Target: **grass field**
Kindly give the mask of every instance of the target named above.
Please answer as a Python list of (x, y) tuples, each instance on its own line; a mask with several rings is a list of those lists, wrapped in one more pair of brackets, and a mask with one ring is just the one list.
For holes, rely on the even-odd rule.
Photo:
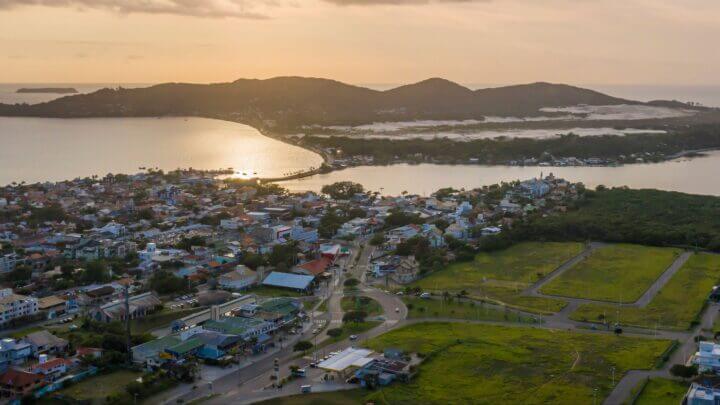
[(103, 402), (107, 396), (113, 393), (123, 391), (127, 384), (141, 376), (141, 373), (127, 370), (120, 370), (107, 374), (94, 376), (56, 392), (59, 394), (72, 397), (77, 400), (88, 400), (99, 403)]
[(614, 302), (633, 302), (640, 298), (647, 289), (673, 262), (681, 253), (681, 249), (650, 247), (626, 244), (615, 244), (603, 247), (593, 252), (591, 256), (578, 264), (542, 288), (543, 293), (552, 295), (599, 300)]
[(680, 404), (684, 395), (688, 390), (688, 384), (678, 381), (659, 378), (652, 378), (647, 384), (633, 405), (675, 405)]
[(501, 310), (493, 306), (486, 304), (454, 300), (451, 302), (434, 299), (429, 300), (412, 297), (405, 297), (403, 300), (408, 308), (408, 318), (450, 318), (474, 320), (497, 321), (522, 322), (529, 323), (534, 322), (532, 318), (519, 315), (512, 312)]
[(361, 310), (366, 312), (369, 317), (376, 316), (383, 314), (383, 310), (381, 305), (375, 300), (369, 297), (361, 296), (344, 296), (341, 301), (341, 307), (344, 312), (355, 310)]
[(611, 390), (611, 368), (616, 366), (616, 377), (620, 379), (628, 369), (651, 369), (659, 357), (669, 345), (669, 341), (521, 327), (507, 327), (473, 324), (424, 323), (397, 329), (369, 341), (365, 345), (377, 351), (392, 347), (422, 353), (427, 357), (417, 377), (407, 384), (395, 384), (369, 395), (368, 399), (375, 400), (379, 404), (439, 404), (458, 403), (492, 404), (503, 403), (556, 404), (592, 403), (594, 387), (598, 389), (598, 404)]
[(383, 322), (380, 321), (367, 321), (363, 322), (355, 323), (351, 322), (347, 323), (343, 323), (342, 328), (342, 332), (339, 336), (335, 337), (330, 337), (326, 340), (318, 344), (316, 348), (317, 349), (324, 347), (329, 345), (346, 339), (352, 335), (358, 335), (378, 326)]
[(502, 251), (478, 254), (472, 262), (456, 263), (427, 277), (416, 282), (412, 285), (428, 291), (448, 291), (457, 292), (465, 290), (471, 297), (498, 301), (513, 306), (539, 313), (555, 313), (566, 305), (565, 301), (555, 299), (534, 297), (520, 297), (520, 292), (583, 250), (583, 245), (579, 243), (527, 242), (515, 245)]
[[(685, 264), (668, 282), (645, 308), (622, 308), (620, 312), (620, 323), (627, 325), (654, 328), (657, 323), (658, 328), (683, 330), (688, 329), (701, 311), (713, 286), (720, 280), (720, 256), (707, 254), (694, 254)], [(605, 316), (612, 322), (616, 322), (616, 313), (617, 307), (612, 305), (597, 305), (590, 304), (581, 306), (570, 317), (576, 320), (596, 322), (602, 321)]]
[(304, 394), (283, 397), (260, 402), (257, 405), (334, 405), (361, 404), (363, 399), (367, 395), (367, 391), (360, 389), (355, 389), (351, 390), (339, 391), (333, 392)]

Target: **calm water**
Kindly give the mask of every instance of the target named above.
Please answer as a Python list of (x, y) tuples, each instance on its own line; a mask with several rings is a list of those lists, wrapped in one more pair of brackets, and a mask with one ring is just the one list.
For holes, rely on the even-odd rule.
[(10, 104), (21, 103), (35, 104), (52, 100), (61, 97), (68, 95), (62, 95), (50, 93), (16, 93), (19, 88), (46, 88), (50, 87), (61, 88), (74, 88), (80, 93), (90, 93), (103, 88), (116, 88), (120, 86), (127, 88), (146, 87), (150, 84), (138, 84), (96, 83), (32, 83), (28, 84), (18, 83), (0, 83), (0, 103)]
[(598, 185), (615, 186), (628, 186), (634, 188), (652, 188), (696, 194), (720, 195), (720, 176), (712, 175), (720, 170), (720, 152), (713, 152), (702, 158), (684, 159), (655, 164), (639, 164), (616, 167), (528, 167), (461, 165), (435, 165), (431, 164), (358, 167), (298, 180), (279, 183), (292, 191), (301, 191), (308, 190), (319, 191), (322, 185), (347, 180), (361, 183), (368, 189), (390, 195), (398, 195), (404, 191), (427, 196), (441, 187), (471, 188), (498, 183), (502, 181), (523, 180), (552, 172), (556, 175), (572, 181), (581, 181), (592, 188)]
[(249, 126), (223, 121), (199, 118), (121, 118), (75, 119), (13, 118), (0, 117), (0, 184), (8, 184), (14, 181), (56, 181), (97, 174), (102, 176), (108, 173), (137, 173), (140, 166), (157, 167), (167, 170), (178, 168), (218, 169), (231, 167), (238, 171), (261, 177), (272, 177), (322, 164), (321, 157), (313, 153), (264, 136)]

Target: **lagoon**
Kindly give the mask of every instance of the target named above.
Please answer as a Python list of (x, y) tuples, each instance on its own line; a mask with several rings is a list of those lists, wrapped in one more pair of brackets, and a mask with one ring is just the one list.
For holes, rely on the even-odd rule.
[(720, 151), (707, 153), (704, 157), (679, 159), (660, 163), (648, 164), (634, 164), (615, 167), (534, 167), (472, 165), (399, 164), (397, 165), (356, 167), (301, 179), (278, 183), (292, 191), (302, 191), (306, 190), (319, 191), (322, 185), (340, 181), (352, 181), (361, 183), (367, 189), (389, 195), (398, 195), (404, 191), (415, 194), (428, 195), (442, 187), (464, 188), (469, 189), (498, 183), (504, 181), (523, 180), (551, 173), (574, 182), (580, 181), (593, 188), (598, 185), (613, 186), (627, 186), (633, 188), (651, 188), (695, 194), (720, 195)]
[(108, 173), (137, 173), (140, 167), (156, 167), (166, 170), (180, 168), (213, 169), (233, 168), (240, 176), (275, 177), (321, 165), (323, 159), (315, 153), (264, 136), (250, 126), (224, 121), (201, 118), (120, 118), (68, 119), (0, 117), (0, 185), (23, 181), (29, 182), (58, 181), (94, 175), (103, 176)]

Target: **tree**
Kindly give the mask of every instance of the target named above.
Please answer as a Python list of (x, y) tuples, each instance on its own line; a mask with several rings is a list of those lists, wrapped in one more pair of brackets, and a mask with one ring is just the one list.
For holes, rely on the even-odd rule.
[(14, 270), (10, 272), (5, 276), (5, 280), (16, 283), (23, 282), (30, 280), (32, 273), (32, 268), (26, 265), (17, 265)]
[(360, 184), (349, 181), (341, 181), (343, 182), (338, 182), (328, 185), (322, 186), (321, 192), (328, 195), (332, 198), (338, 200), (347, 200), (351, 198), (356, 194), (363, 193), (365, 188)]
[(369, 242), (372, 246), (379, 246), (383, 244), (385, 240), (385, 236), (384, 233), (375, 233)]
[(674, 364), (670, 369), (670, 373), (675, 376), (687, 379), (691, 378), (698, 374), (698, 365), (687, 366), (680, 364)]
[(105, 262), (98, 260), (87, 263), (85, 270), (82, 275), (82, 280), (87, 283), (107, 282), (111, 279), (111, 275)]
[(348, 322), (359, 323), (364, 322), (366, 317), (367, 317), (367, 313), (364, 311), (358, 311), (352, 310), (354, 311), (349, 311), (344, 314), (343, 317), (343, 322)]
[(354, 278), (349, 278), (345, 280), (343, 284), (346, 287), (352, 287), (356, 286), (360, 283), (358, 279)]
[(333, 337), (338, 337), (342, 334), (343, 330), (342, 328), (334, 328), (327, 330), (327, 335)]
[(293, 347), (293, 351), (300, 351), (305, 352), (313, 347), (313, 345), (310, 341), (300, 340), (302, 341), (298, 341)]
[(186, 291), (189, 287), (186, 279), (177, 277), (168, 271), (161, 270), (152, 275), (150, 282), (150, 288), (161, 294), (171, 294)]

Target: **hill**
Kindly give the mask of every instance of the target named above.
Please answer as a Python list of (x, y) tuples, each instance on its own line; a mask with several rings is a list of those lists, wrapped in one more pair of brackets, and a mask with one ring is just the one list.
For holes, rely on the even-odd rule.
[(306, 125), (362, 124), (377, 121), (391, 121), (415, 119), (480, 119), (488, 115), (511, 116), (531, 116), (540, 114), (539, 109), (543, 107), (560, 107), (580, 104), (607, 105), (635, 103), (589, 90), (565, 85), (541, 83), (478, 90), (474, 91), (447, 80), (435, 78), (385, 91), (378, 91), (326, 79), (295, 77), (279, 77), (265, 80), (242, 79), (229, 83), (205, 84), (167, 83), (144, 88), (126, 89), (103, 89), (93, 93), (63, 97), (52, 101), (33, 105), (21, 104), (12, 105), (0, 104), (0, 116), (97, 117), (188, 115), (229, 118), (256, 125), (288, 129)]

